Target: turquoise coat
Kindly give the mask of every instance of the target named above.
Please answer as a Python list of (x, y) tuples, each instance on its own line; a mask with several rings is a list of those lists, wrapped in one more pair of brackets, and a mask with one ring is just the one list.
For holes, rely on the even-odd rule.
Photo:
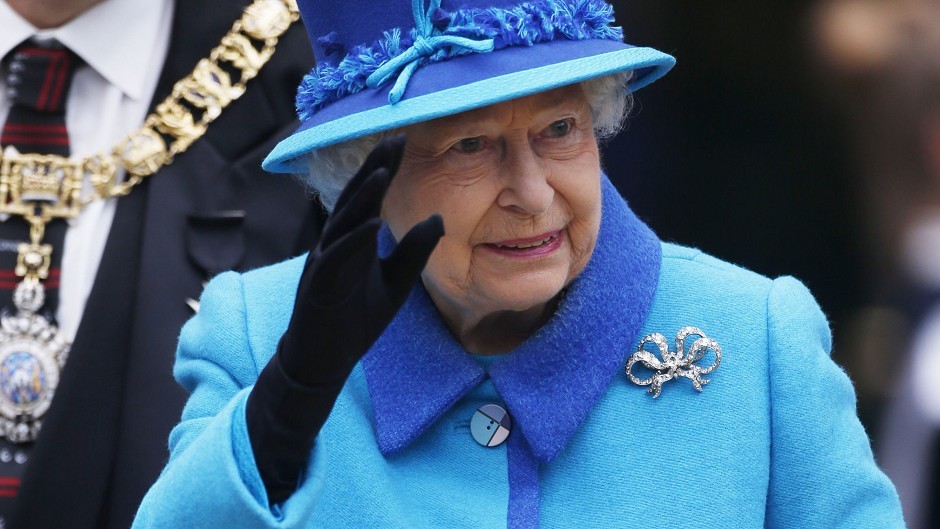
[[(464, 352), (448, 333), (422, 286), (416, 287), (403, 309), (349, 378), (314, 446), (310, 462), (294, 496), (270, 508), (247, 439), (244, 411), (247, 394), (287, 325), (304, 259), (299, 258), (244, 274), (226, 273), (211, 281), (202, 296), (200, 312), (182, 330), (174, 376), (191, 394), (180, 423), (170, 435), (170, 462), (140, 507), (134, 528), (224, 527), (349, 528), (500, 527), (903, 528), (896, 490), (874, 462), (868, 439), (857, 417), (851, 380), (830, 358), (830, 334), (825, 317), (805, 287), (793, 278), (768, 279), (685, 247), (662, 243), (637, 219), (605, 178), (601, 229), (592, 261), (568, 289), (553, 319), (515, 351), (495, 359), (477, 358)], [(716, 342), (694, 365), (704, 369), (721, 358), (698, 392), (689, 377), (666, 378), (657, 398), (625, 374), (625, 364), (647, 334), (660, 333), (668, 340), (668, 352), (679, 352), (673, 337), (689, 325)], [(491, 402), (507, 408), (513, 422), (508, 441), (497, 447), (482, 447), (470, 435), (470, 419), (478, 408)], [(643, 349), (653, 354), (632, 367), (640, 379), (654, 374), (663, 352), (648, 342)], [(698, 335), (681, 345), (687, 353)], [(383, 231), (382, 247), (394, 244)]]

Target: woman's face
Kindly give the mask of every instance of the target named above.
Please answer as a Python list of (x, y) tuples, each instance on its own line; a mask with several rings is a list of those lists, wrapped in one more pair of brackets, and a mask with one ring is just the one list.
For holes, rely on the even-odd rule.
[(498, 312), (535, 310), (552, 299), (586, 266), (594, 246), (600, 223), (599, 153), (593, 132), (590, 109), (578, 84), (407, 127), (407, 142), (401, 167), (387, 194), (382, 213), (398, 241), (414, 225), (434, 213), (442, 214), (446, 231), (423, 272), (423, 282), (444, 317), (459, 326)]

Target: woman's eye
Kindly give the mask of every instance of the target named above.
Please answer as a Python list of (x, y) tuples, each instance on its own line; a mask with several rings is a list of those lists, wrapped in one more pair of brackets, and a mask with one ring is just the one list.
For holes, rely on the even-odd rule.
[(553, 123), (548, 127), (547, 132), (547, 136), (557, 138), (566, 136), (569, 132), (572, 126), (570, 120), (560, 120)]
[(463, 153), (471, 153), (479, 151), (483, 147), (484, 143), (482, 138), (478, 137), (472, 138), (466, 138), (461, 140), (455, 145), (455, 149)]

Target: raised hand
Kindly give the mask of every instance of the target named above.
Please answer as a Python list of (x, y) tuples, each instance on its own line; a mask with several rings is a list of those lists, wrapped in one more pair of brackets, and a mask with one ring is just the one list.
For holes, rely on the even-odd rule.
[(316, 437), (352, 369), (389, 324), (406, 299), (443, 232), (441, 216), (435, 215), (418, 224), (405, 235), (390, 256), (380, 260), (377, 250), (377, 232), (381, 225), (380, 215), (382, 200), (399, 166), (404, 148), (404, 137), (398, 137), (380, 142), (341, 194), (317, 244), (309, 253), (298, 287), (291, 320), (279, 343), (277, 352), (260, 374), (247, 402), (246, 419), (254, 456), (271, 504), (285, 501), (295, 489)]
[[(385, 329), (404, 302), (443, 232), (442, 219), (436, 215), (418, 224), (404, 236), (392, 254), (385, 259), (380, 259), (377, 252), (377, 232), (381, 225), (380, 214), (383, 198), (400, 163), (405, 139), (400, 136), (380, 143), (369, 156), (359, 171), (346, 186), (325, 226), (319, 242), (309, 255), (299, 284), (291, 322), (281, 341), (278, 353), (285, 371), (296, 381), (307, 385), (342, 384), (352, 368)], [(311, 356), (323, 357), (313, 363)]]

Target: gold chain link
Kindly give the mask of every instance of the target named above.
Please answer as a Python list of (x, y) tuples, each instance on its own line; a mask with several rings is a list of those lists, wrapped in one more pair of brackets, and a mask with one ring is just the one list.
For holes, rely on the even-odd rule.
[[(21, 244), (16, 273), (22, 277), (45, 277), (50, 247), (41, 244), (46, 223), (55, 218), (75, 218), (87, 204), (97, 200), (124, 196), (145, 179), (170, 163), (206, 133), (210, 124), (234, 101), (244, 94), (247, 82), (256, 76), (273, 54), (279, 38), (300, 16), (295, 0), (254, 0), (209, 55), (199, 61), (193, 71), (175, 84), (170, 95), (145, 119), (143, 125), (113, 147), (111, 152), (75, 159), (60, 156), (0, 151), (0, 215), (18, 215), (30, 223), (31, 244)], [(125, 168), (127, 175), (123, 183), (117, 180), (118, 167)], [(85, 179), (90, 183), (92, 191), (83, 196)], [(238, 79), (233, 82), (229, 71), (238, 71)], [(29, 263), (47, 263), (37, 269)], [(41, 252), (44, 260), (36, 256)]]

